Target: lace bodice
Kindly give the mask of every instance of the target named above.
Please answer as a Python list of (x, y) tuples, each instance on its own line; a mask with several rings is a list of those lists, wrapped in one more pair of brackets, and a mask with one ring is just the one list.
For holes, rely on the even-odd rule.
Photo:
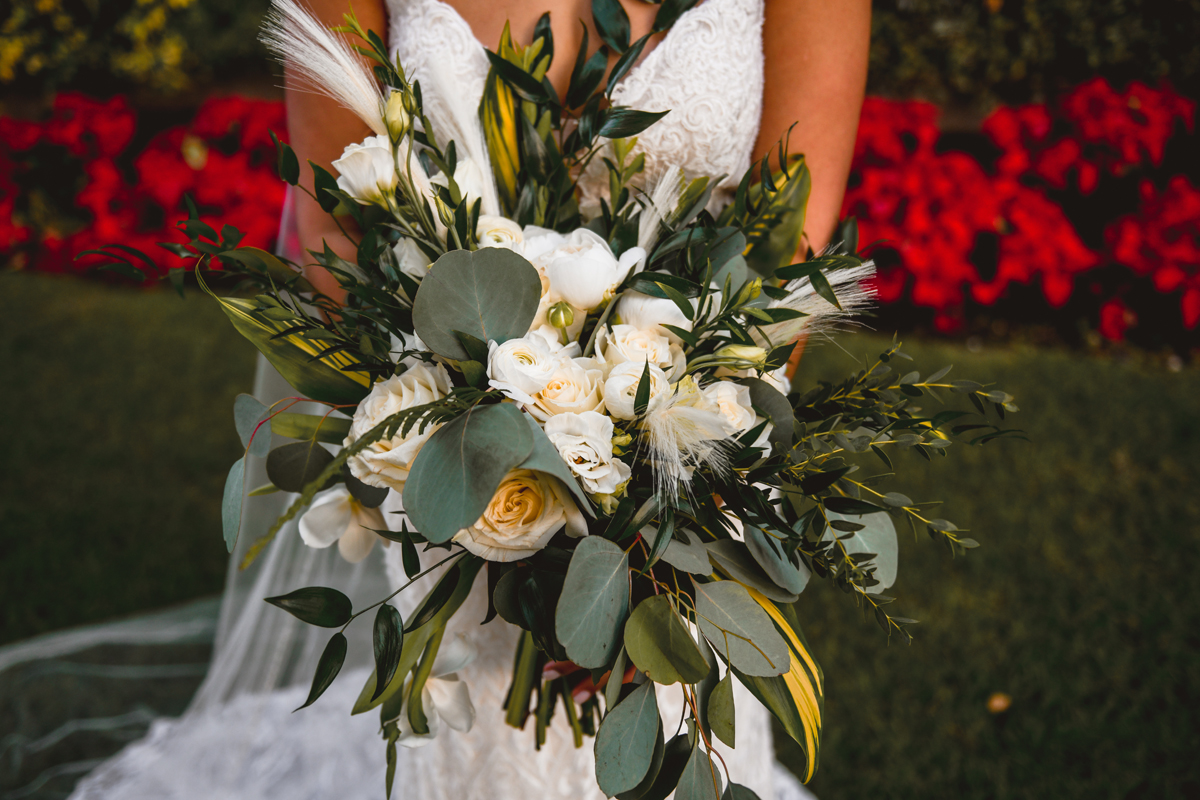
[[(613, 103), (648, 111), (671, 111), (665, 117), (638, 136), (638, 150), (646, 154), (646, 180), (652, 180), (668, 166), (680, 166), (690, 175), (726, 176), (714, 194), (714, 206), (726, 201), (749, 165), (762, 111), (763, 61), (762, 40), (763, 0), (706, 0), (683, 14), (653, 50), (628, 72), (613, 93)], [(389, 0), (391, 45), (412, 77), (421, 80), (426, 102), (435, 118), (474, 119), (489, 67), (484, 48), (459, 12), (440, 0)], [(607, 177), (598, 158), (580, 181), (585, 207), (607, 193)], [(476, 131), (448, 130), (446, 138), (478, 140)]]

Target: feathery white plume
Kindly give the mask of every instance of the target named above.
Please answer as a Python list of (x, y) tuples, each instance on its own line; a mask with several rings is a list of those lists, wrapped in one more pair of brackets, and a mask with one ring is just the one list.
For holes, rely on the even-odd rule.
[(671, 395), (652, 405), (643, 422), (649, 435), (650, 462), (654, 471), (656, 490), (662, 496), (674, 495), (678, 490), (679, 483), (689, 481), (690, 468), (704, 463), (718, 472), (727, 470), (732, 446), (726, 431), (724, 418), (701, 393), (694, 379), (688, 376), (678, 381)]
[(644, 199), (646, 203), (639, 214), (638, 246), (649, 252), (658, 236), (660, 226), (676, 212), (683, 192), (687, 184), (685, 175), (682, 169), (674, 165), (669, 165), (663, 170), (652, 191)]
[(374, 77), (344, 40), (321, 23), (296, 0), (273, 0), (259, 39), (308, 88), (335, 101), (361, 118), (376, 134), (387, 136), (388, 132), (384, 119), (385, 97)]
[(875, 274), (874, 263), (869, 261), (860, 266), (824, 273), (841, 305), (839, 309), (817, 294), (808, 278), (798, 279), (787, 285), (789, 296), (771, 302), (769, 307), (794, 309), (809, 315), (792, 320), (763, 326), (751, 332), (755, 342), (761, 346), (771, 345), (778, 346), (790, 343), (802, 334), (816, 334), (827, 333), (837, 329), (840, 323), (847, 322), (859, 311), (870, 305), (875, 299), (875, 290), (862, 284)]

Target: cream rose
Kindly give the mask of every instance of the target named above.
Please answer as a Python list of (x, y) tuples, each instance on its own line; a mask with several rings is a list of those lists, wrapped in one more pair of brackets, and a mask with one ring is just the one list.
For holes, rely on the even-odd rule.
[(682, 376), (686, 368), (686, 359), (681, 347), (663, 335), (650, 330), (643, 330), (630, 325), (613, 325), (604, 332), (602, 354), (606, 362), (615, 366), (627, 362), (642, 363), (648, 361), (663, 370), (669, 380), (675, 380)]
[(375, 204), (386, 205), (384, 195), (395, 189), (397, 182), (394, 156), (389, 139), (385, 134), (368, 138), (361, 143), (348, 145), (340, 158), (331, 164), (339, 173), (337, 187), (363, 205)]
[(522, 227), (515, 222), (502, 216), (486, 215), (480, 215), (477, 223), (476, 234), (480, 248), (495, 247), (513, 250), (520, 253), (524, 238)]
[(542, 391), (550, 382), (563, 360), (562, 350), (535, 331), (520, 339), (512, 339), (500, 344), (489, 342), (489, 353), (487, 369), (490, 387), (499, 390), (506, 396), (523, 404), (534, 404), (534, 396)]
[(556, 415), (567, 413), (603, 412), (604, 372), (593, 359), (576, 358), (563, 360), (546, 385), (533, 396), (533, 403), (525, 407), (531, 414), (542, 423)]
[[(604, 386), (605, 408), (612, 417), (629, 420), (635, 418), (636, 390), (647, 363), (625, 362), (612, 368)], [(664, 372), (653, 364), (649, 364), (650, 386), (648, 409), (655, 407), (670, 390), (669, 382)]]
[(478, 521), (455, 535), (454, 540), (469, 551), (488, 560), (506, 562), (529, 557), (543, 548), (555, 534), (565, 526), (569, 535), (578, 536), (586, 534), (586, 523), (566, 489), (556, 478), (540, 472), (518, 469), (511, 472), (504, 478), (491, 501)]
[(610, 298), (633, 266), (645, 256), (645, 250), (636, 247), (629, 249), (618, 259), (604, 239), (589, 229), (580, 228), (570, 234), (564, 243), (542, 256), (553, 293), (577, 308), (590, 312)]
[(545, 424), (545, 433), (558, 450), (570, 470), (579, 477), (584, 488), (589, 493), (613, 494), (631, 475), (630, 467), (622, 461), (614, 457), (612, 443), (614, 428), (612, 420), (603, 414), (588, 411), (581, 413), (562, 413), (550, 418)]
[[(419, 363), (402, 374), (377, 383), (356, 409), (350, 430), (343, 444), (349, 446), (388, 417), (400, 411), (440, 399), (449, 393), (451, 386), (448, 374), (443, 366)], [(430, 426), (419, 434), (414, 427), (406, 436), (399, 433), (390, 439), (376, 441), (348, 459), (348, 466), (354, 477), (372, 486), (402, 491), (412, 463), (421, 448), (438, 426)]]
[[(702, 396), (721, 417), (728, 433), (732, 435), (743, 433), (762, 423), (763, 419), (754, 412), (749, 390), (746, 386), (729, 381), (718, 381), (707, 386), (701, 390)], [(772, 428), (769, 423), (752, 446), (764, 447)]]

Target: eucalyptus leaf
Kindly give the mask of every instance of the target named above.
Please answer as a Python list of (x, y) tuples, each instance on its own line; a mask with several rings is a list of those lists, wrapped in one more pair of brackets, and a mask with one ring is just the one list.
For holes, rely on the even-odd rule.
[(752, 599), (745, 587), (733, 581), (716, 581), (708, 583), (695, 582), (696, 609), (698, 617), (698, 626), (718, 653), (728, 658), (739, 671), (752, 676), (772, 676), (782, 674), (789, 666), (789, 653), (787, 645), (762, 607)]
[(733, 671), (727, 671), (723, 679), (718, 682), (709, 696), (707, 708), (707, 721), (714, 735), (731, 748), (735, 748), (735, 707), (732, 681)]
[(805, 589), (812, 575), (805, 564), (797, 559), (796, 564), (783, 554), (787, 543), (777, 540), (771, 539), (769, 534), (756, 526), (744, 524), (744, 538), (747, 548), (755, 560), (771, 580), (786, 591), (798, 594)]
[(692, 746), (689, 740), (688, 732), (684, 731), (668, 740), (665, 746), (663, 760), (657, 776), (649, 790), (640, 796), (638, 800), (664, 800), (674, 791), (689, 760), (692, 752)]
[(704, 678), (708, 671), (708, 665), (694, 640), (666, 595), (656, 595), (639, 603), (626, 623), (624, 639), (627, 652), (635, 665), (655, 682), (665, 684), (680, 682), (694, 684)]
[(868, 553), (876, 554), (872, 562), (875, 567), (874, 577), (880, 584), (871, 587), (871, 592), (877, 592), (887, 588), (894, 584), (898, 570), (898, 543), (896, 531), (891, 517), (887, 514), (873, 514), (858, 516), (843, 515), (828, 510), (829, 519), (850, 521), (863, 525), (862, 529), (848, 534), (837, 534), (827, 526), (822, 539), (829, 541), (842, 535), (841, 544), (849, 554)]
[(792, 407), (786, 396), (773, 386), (760, 379), (752, 378), (743, 382), (749, 389), (752, 405), (767, 415), (773, 426), (769, 439), (777, 453), (790, 451), (793, 437), (794, 417)]
[(628, 557), (621, 547), (599, 536), (590, 536), (582, 539), (576, 548), (567, 571), (562, 594), (558, 603), (555, 620), (556, 634), (571, 660), (584, 668), (599, 668), (611, 662), (621, 645), (621, 627), (628, 613), (629, 603)]
[(453, 536), (479, 519), (505, 476), (529, 457), (535, 443), (530, 428), (517, 407), (507, 403), (485, 406), (477, 406), (437, 430), (427, 441), (414, 461), (403, 491), (403, 506), (416, 529), (431, 543), (448, 542)]
[(271, 428), (259, 427), (270, 415), (270, 409), (251, 395), (242, 393), (236, 397), (234, 407), (235, 425), (240, 438), (249, 455), (261, 458), (269, 452), (271, 441)]
[(666, 562), (676, 569), (693, 574), (706, 576), (711, 574), (712, 568), (707, 552), (702, 541), (697, 534), (687, 529), (676, 529), (676, 537), (682, 536), (686, 542), (674, 537), (667, 545), (661, 557)]
[(690, 757), (679, 779), (675, 792), (675, 800), (719, 800), (722, 792), (722, 781), (720, 771), (701, 747), (697, 746), (693, 749)]
[(665, 740), (661, 718), (657, 728), (650, 765), (643, 779), (633, 789), (616, 795), (617, 800), (641, 800), (656, 782), (663, 764), (665, 753)]
[(477, 251), (454, 250), (440, 257), (431, 267), (421, 284), (413, 305), (413, 323), (416, 333), (430, 350), (444, 357), (459, 361), (471, 360), (470, 354), (462, 344), (456, 332), (464, 333), (484, 342), (494, 341), (500, 343), (525, 336), (536, 314), (541, 295), (541, 281), (535, 268), (518, 254), (503, 248), (484, 248)]
[(757, 590), (770, 599), (780, 602), (791, 603), (797, 599), (798, 594), (787, 591), (776, 584), (762, 569), (755, 560), (744, 543), (726, 539), (708, 543), (706, 548), (713, 564), (735, 580)]
[(760, 800), (757, 794), (750, 789), (742, 785), (730, 782), (722, 796), (722, 800)]
[(655, 738), (661, 725), (658, 709), (654, 682), (647, 681), (631, 693), (606, 715), (597, 733), (594, 747), (597, 781), (600, 788), (609, 797), (631, 790), (641, 782), (651, 767)]
[(240, 531), (241, 515), (244, 497), (245, 461), (244, 457), (239, 459), (232, 465), (225, 484), (221, 510), (223, 534), (225, 544), (228, 552), (232, 553)]

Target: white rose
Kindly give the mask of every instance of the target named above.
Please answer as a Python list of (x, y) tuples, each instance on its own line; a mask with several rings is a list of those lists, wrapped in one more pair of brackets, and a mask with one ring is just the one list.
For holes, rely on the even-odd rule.
[[(722, 418), (727, 432), (732, 435), (743, 433), (762, 423), (763, 419), (754, 412), (748, 387), (729, 381), (719, 381), (705, 387), (701, 392), (704, 398)], [(772, 426), (768, 424), (752, 446), (763, 447), (769, 436)]]
[(577, 308), (592, 311), (609, 299), (633, 266), (645, 256), (645, 250), (636, 247), (629, 249), (617, 260), (606, 241), (589, 229), (581, 228), (572, 232), (563, 244), (544, 256), (552, 292)]
[[(454, 181), (458, 188), (462, 199), (469, 209), (475, 201), (484, 195), (485, 177), (481, 168), (474, 160), (460, 156), (457, 161), (453, 175)], [(431, 184), (444, 187), (449, 187), (449, 181), (444, 172), (429, 178)]]
[[(693, 322), (685, 317), (677, 305), (669, 299), (659, 298), (632, 291), (627, 291), (622, 294), (613, 312), (620, 322), (644, 330), (652, 331), (666, 337), (671, 341), (677, 344), (681, 341), (677, 335), (659, 326), (667, 324), (689, 331), (693, 330)], [(718, 312), (722, 301), (720, 292), (714, 290), (710, 295), (710, 318)], [(699, 298), (691, 298), (690, 302), (694, 310), (699, 308)]]
[(581, 413), (563, 413), (549, 419), (545, 426), (545, 433), (558, 450), (570, 470), (580, 478), (585, 490), (593, 494), (598, 493), (611, 494), (630, 477), (631, 471), (629, 466), (613, 456), (612, 442), (614, 427), (612, 420), (603, 414), (589, 411)]
[(512, 339), (500, 344), (490, 340), (487, 370), (489, 386), (500, 391), (508, 397), (524, 404), (534, 404), (534, 396), (543, 390), (551, 380), (563, 359), (561, 348), (557, 348), (536, 331), (520, 339)]
[(394, 157), (390, 141), (385, 134), (368, 138), (359, 144), (351, 144), (345, 148), (340, 159), (331, 163), (339, 173), (337, 187), (363, 205), (375, 204), (386, 205), (384, 194), (395, 190), (397, 180)]
[(556, 478), (540, 472), (518, 469), (509, 473), (501, 483), (491, 501), (478, 521), (455, 535), (454, 540), (469, 551), (488, 560), (506, 562), (527, 558), (543, 548), (556, 533), (565, 526), (569, 535), (579, 536), (587, 534), (585, 521), (565, 488)]
[(476, 234), (480, 248), (495, 247), (513, 250), (520, 253), (524, 238), (522, 228), (515, 222), (502, 216), (486, 215), (480, 215), (477, 223)]
[(432, 264), (412, 238), (403, 237), (393, 248), (401, 272), (418, 281), (423, 280)]
[(533, 395), (533, 403), (526, 407), (533, 417), (543, 422), (557, 414), (603, 411), (604, 372), (593, 359), (576, 358), (562, 360), (548, 383), (540, 391)]
[[(440, 399), (449, 393), (451, 386), (449, 376), (443, 366), (419, 363), (402, 374), (377, 383), (355, 411), (350, 431), (343, 445), (349, 446), (388, 417), (400, 411)], [(413, 427), (406, 436), (399, 433), (390, 439), (378, 440), (348, 459), (348, 465), (353, 476), (369, 485), (402, 491), (412, 463), (422, 446), (439, 426), (428, 426), (421, 434)]]
[[(635, 418), (634, 408), (637, 388), (646, 365), (645, 363), (625, 362), (612, 368), (604, 386), (604, 397), (606, 410), (612, 417), (629, 420)], [(653, 364), (649, 364), (650, 386), (648, 409), (656, 406), (671, 388), (664, 372)]]
[(622, 324), (611, 326), (603, 335), (602, 357), (610, 364), (616, 365), (628, 362), (642, 363), (648, 361), (663, 370), (669, 379), (674, 380), (682, 376), (686, 368), (686, 359), (681, 347), (662, 334)]

